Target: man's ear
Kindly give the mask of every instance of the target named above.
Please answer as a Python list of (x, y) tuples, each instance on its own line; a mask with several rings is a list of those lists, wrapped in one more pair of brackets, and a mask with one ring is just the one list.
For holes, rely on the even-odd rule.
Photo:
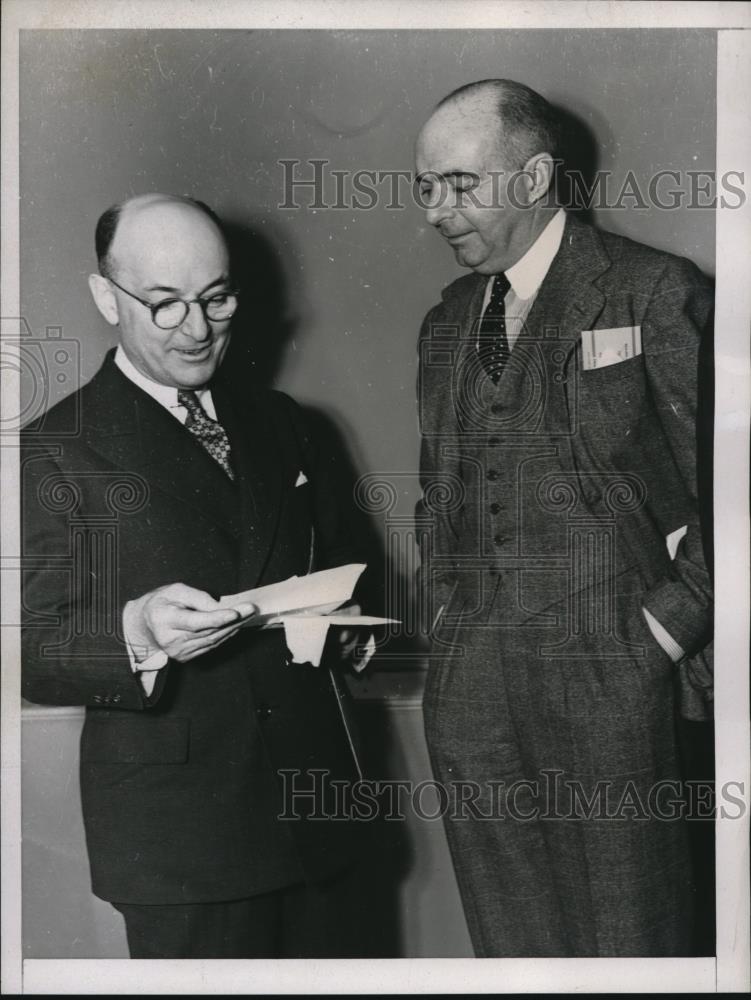
[(111, 286), (103, 276), (97, 273), (91, 273), (88, 279), (89, 287), (95, 303), (100, 313), (109, 324), (114, 326), (119, 324), (119, 311), (117, 301)]
[(555, 162), (548, 152), (542, 152), (530, 158), (525, 165), (523, 172), (525, 179), (527, 202), (529, 207), (545, 196), (552, 184), (555, 170)]

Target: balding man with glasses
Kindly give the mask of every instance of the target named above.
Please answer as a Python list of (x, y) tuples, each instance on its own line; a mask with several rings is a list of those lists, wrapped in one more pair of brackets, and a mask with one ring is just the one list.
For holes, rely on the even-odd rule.
[[(332, 916), (335, 882), (353, 855), (352, 823), (306, 819), (314, 807), (333, 815), (325, 802), (302, 801), (293, 820), (284, 818), (282, 771), (322, 772), (346, 782), (358, 777), (328, 671), (288, 662), (282, 632), (241, 627), (256, 611), (250, 604), (226, 610), (217, 598), (355, 559), (337, 502), (298, 406), (282, 393), (233, 389), (220, 372), (238, 299), (221, 224), (207, 205), (185, 198), (147, 194), (105, 211), (95, 231), (99, 270), (88, 282), (99, 313), (119, 331), (119, 343), (90, 382), (23, 431), (24, 696), (37, 703), (87, 706), (81, 745), (81, 792), (93, 891), (123, 913), (132, 958), (335, 957), (339, 952)], [(341, 658), (352, 654), (352, 637), (342, 634)], [(77, 414), (77, 433), (65, 435)]]

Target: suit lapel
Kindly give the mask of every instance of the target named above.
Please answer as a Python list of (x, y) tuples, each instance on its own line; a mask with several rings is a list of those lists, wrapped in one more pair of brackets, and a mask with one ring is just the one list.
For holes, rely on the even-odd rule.
[[(469, 374), (468, 384), (474, 385), (477, 377), (473, 374), (476, 361), (476, 353), (475, 348), (487, 279), (483, 276), (475, 274), (463, 288), (461, 295), (454, 300), (452, 307), (455, 311), (453, 321), (459, 324), (460, 336), (457, 355), (454, 365), (454, 370)], [(463, 388), (468, 376), (463, 374), (460, 384)]]
[[(524, 324), (520, 339), (542, 340), (554, 336), (560, 341), (566, 354), (564, 367), (568, 365), (580, 341), (582, 330), (591, 329), (605, 305), (605, 297), (596, 284), (597, 278), (611, 267), (611, 261), (596, 230), (568, 215), (560, 248), (553, 261)], [(477, 281), (471, 287), (461, 307), (462, 324), (462, 345), (460, 357), (462, 363), (468, 362), (468, 353), (473, 352), (487, 279), (477, 275)], [(509, 369), (499, 381), (495, 392), (507, 393)]]
[(567, 365), (580, 340), (582, 330), (591, 329), (605, 304), (605, 297), (596, 284), (597, 278), (611, 267), (611, 261), (597, 232), (568, 215), (560, 247), (527, 318), (522, 336), (543, 339), (552, 336), (557, 337), (564, 347)]
[(242, 395), (231, 388), (227, 380), (219, 378), (212, 390), (218, 418), (227, 432), (231, 444), (233, 465), (240, 496), (241, 546), (238, 573), (238, 589), (246, 589), (257, 585), (262, 576), (275, 543), (281, 506), (281, 462), (276, 430), (267, 412), (262, 409), (251, 391)]
[(532, 338), (532, 348), (547, 371), (545, 401), (541, 416), (550, 433), (557, 435), (566, 428), (561, 447), (569, 448), (571, 444), (569, 433), (576, 425), (579, 359), (582, 330), (593, 328), (606, 303), (605, 296), (597, 285), (598, 278), (610, 268), (612, 262), (595, 230), (568, 215), (560, 247), (542, 284), (528, 316), (521, 338)]
[(115, 467), (142, 475), (151, 489), (161, 491), (180, 503), (187, 505), (234, 536), (227, 514), (237, 507), (237, 491), (222, 469), (191, 434), (157, 402), (123, 375), (116, 366), (111, 352), (99, 372), (87, 387), (84, 402), (84, 432), (89, 446)]

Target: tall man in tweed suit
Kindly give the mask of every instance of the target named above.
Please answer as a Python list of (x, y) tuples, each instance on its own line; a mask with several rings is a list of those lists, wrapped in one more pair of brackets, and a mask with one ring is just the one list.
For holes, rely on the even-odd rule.
[(356, 853), (352, 824), (309, 820), (311, 801), (286, 802), (281, 771), (296, 770), (301, 789), (322, 769), (345, 781), (358, 777), (329, 670), (287, 662), (282, 631), (239, 628), (254, 608), (223, 609), (216, 598), (354, 560), (329, 471), (296, 404), (283, 393), (233, 385), (221, 369), (237, 301), (228, 250), (219, 222), (207, 207), (188, 199), (156, 194), (136, 197), (103, 213), (96, 235), (99, 270), (88, 282), (104, 320), (118, 328), (119, 343), (90, 382), (60, 402), (23, 433), (24, 567), (23, 694), (36, 703), (87, 706), (81, 741), (81, 793), (93, 892), (123, 912), (132, 958), (227, 958), (337, 956), (335, 881)]
[(474, 948), (479, 956), (630, 956), (691, 954), (693, 884), (680, 798), (676, 721), (679, 701), (688, 712), (708, 699), (712, 599), (698, 513), (696, 458), (697, 361), (701, 334), (711, 318), (711, 287), (690, 262), (585, 225), (558, 208), (550, 197), (560, 130), (555, 112), (541, 96), (514, 81), (489, 80), (462, 88), (443, 99), (418, 136), (416, 168), (427, 219), (451, 246), (458, 263), (474, 272), (453, 282), (424, 320), (420, 338), (420, 366), (422, 582), (433, 625), (430, 667), (424, 702), (426, 734), (436, 777), (457, 795), (446, 829)]

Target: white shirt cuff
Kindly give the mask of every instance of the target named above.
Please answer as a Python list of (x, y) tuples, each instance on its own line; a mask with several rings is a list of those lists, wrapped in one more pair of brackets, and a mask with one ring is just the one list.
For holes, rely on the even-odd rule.
[(360, 657), (353, 659), (352, 664), (353, 669), (358, 673), (365, 669), (375, 651), (376, 647), (375, 638), (372, 632), (367, 641)]
[(642, 612), (649, 628), (654, 638), (675, 664), (685, 657), (685, 652), (661, 624), (646, 608), (642, 607)]
[(143, 690), (148, 697), (152, 694), (158, 673), (168, 662), (168, 655), (159, 649), (142, 660), (138, 660), (133, 646), (125, 634), (125, 641), (132, 671), (138, 674)]

